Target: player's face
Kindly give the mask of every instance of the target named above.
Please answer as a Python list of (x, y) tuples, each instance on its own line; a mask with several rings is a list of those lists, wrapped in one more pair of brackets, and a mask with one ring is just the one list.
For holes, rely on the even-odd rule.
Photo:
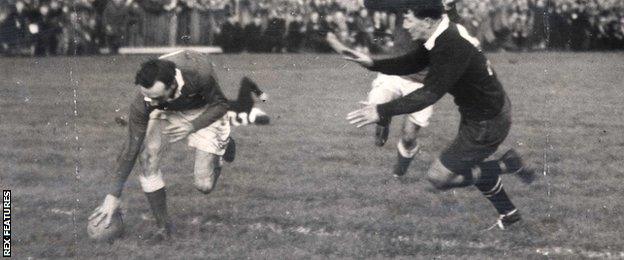
[(431, 25), (426, 19), (421, 19), (417, 18), (411, 10), (409, 10), (403, 14), (403, 28), (407, 30), (413, 40), (426, 40), (428, 37), (427, 33), (428, 29)]
[(150, 98), (152, 101), (151, 100), (152, 105), (156, 105), (160, 104), (169, 100), (171, 96), (171, 94), (174, 88), (171, 86), (167, 87), (164, 83), (160, 81), (156, 81), (152, 87), (150, 88), (146, 88), (142, 86), (140, 87), (141, 89), (142, 94), (146, 97)]

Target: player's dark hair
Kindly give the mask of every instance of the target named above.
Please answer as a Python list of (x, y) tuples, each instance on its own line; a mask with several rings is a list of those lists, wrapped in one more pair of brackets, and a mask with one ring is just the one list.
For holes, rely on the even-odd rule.
[(432, 4), (430, 5), (411, 9), (415, 17), (419, 19), (429, 18), (437, 20), (442, 18), (443, 12), (444, 14), (444, 9), (443, 5)]
[(421, 19), (425, 18), (440, 19), (444, 12), (444, 7), (441, 0), (364, 0), (365, 7), (371, 10), (376, 11), (382, 11), (400, 13), (405, 12), (411, 10), (417, 18)]
[(154, 59), (150, 59), (142, 64), (139, 70), (136, 74), (135, 79), (135, 84), (140, 85), (146, 88), (151, 88), (156, 81), (160, 81), (164, 83), (166, 87), (170, 87), (173, 83), (175, 79), (175, 63), (167, 60)]

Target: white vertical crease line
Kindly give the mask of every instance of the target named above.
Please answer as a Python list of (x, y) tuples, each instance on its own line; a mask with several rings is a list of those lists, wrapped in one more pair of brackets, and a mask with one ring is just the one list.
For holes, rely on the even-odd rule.
[[(77, 62), (74, 58), (70, 58), (69, 77), (71, 87), (72, 85), (73, 97), (73, 116), (74, 122), (73, 126), (74, 140), (73, 151), (74, 149), (74, 169), (75, 183), (73, 188), (74, 198), (74, 206), (72, 210), (72, 218), (74, 241), (74, 250), (78, 250), (78, 237), (77, 210), (79, 207), (79, 196), (78, 191), (79, 185), (80, 157), (79, 158), (80, 148), (78, 126), (77, 122), (78, 120), (77, 95), (77, 91), (78, 81), (74, 79), (73, 74), (73, 67), (70, 65), (78, 66)], [(75, 27), (72, 27), (72, 34), (75, 34)], [(75, 7), (73, 7), (73, 11), (75, 11)], [(78, 254), (78, 252), (74, 252), (74, 254)]]

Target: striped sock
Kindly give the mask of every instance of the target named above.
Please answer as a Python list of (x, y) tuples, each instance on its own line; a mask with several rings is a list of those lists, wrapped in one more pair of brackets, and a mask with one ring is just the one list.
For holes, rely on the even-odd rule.
[[(481, 177), (475, 185), (487, 199), (491, 202), (498, 212), (499, 214), (503, 215), (508, 213), (516, 209), (515, 207), (507, 195), (503, 187), (502, 181), (499, 175), (500, 168), (494, 167), (495, 168), (481, 167), (482, 171)], [(499, 169), (497, 170), (491, 170), (493, 169)]]

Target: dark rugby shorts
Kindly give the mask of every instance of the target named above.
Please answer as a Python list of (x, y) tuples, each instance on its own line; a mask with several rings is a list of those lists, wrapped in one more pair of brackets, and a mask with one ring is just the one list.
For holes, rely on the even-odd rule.
[(510, 102), (507, 98), (500, 113), (492, 119), (481, 121), (472, 120), (462, 117), (457, 135), (450, 145), (443, 150), (440, 156), (440, 160), (443, 165), (454, 173), (464, 175), (471, 175), (471, 169), (494, 153), (500, 145), (507, 137), (512, 123), (511, 116), (511, 106)]

